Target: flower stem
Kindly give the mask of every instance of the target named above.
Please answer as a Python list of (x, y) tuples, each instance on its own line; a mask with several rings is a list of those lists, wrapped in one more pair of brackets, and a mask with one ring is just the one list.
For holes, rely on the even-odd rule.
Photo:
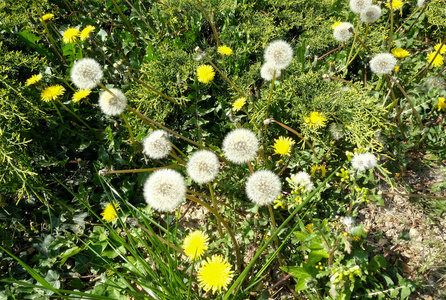
[(105, 176), (106, 175), (113, 174), (132, 173), (149, 172), (158, 170), (163, 169), (173, 168), (177, 167), (181, 167), (183, 165), (178, 164), (174, 164), (172, 165), (159, 167), (153, 168), (138, 169), (118, 170), (109, 170), (103, 171), (102, 170), (101, 175)]
[(218, 46), (220, 46), (220, 43), (216, 29), (207, 12), (200, 1), (201, 0), (197, 0), (198, 3), (201, 9), (205, 15), (205, 16), (208, 21), (209, 22), (214, 34), (214, 36)]
[(315, 150), (309, 141), (305, 139), (303, 135), (299, 134), (298, 132), (284, 124), (277, 121), (273, 119), (272, 122), (273, 122), (281, 126), (291, 132), (298, 136), (301, 139), (310, 147), (312, 151), (315, 156), (316, 158), (317, 156), (317, 154)]
[(135, 41), (136, 46), (139, 47), (138, 41), (134, 31), (133, 30), (128, 20), (123, 13), (118, 5), (115, 0), (112, 0), (113, 3), (116, 9), (121, 16), (127, 27), (129, 31), (132, 35)]
[(217, 67), (207, 56), (204, 56), (204, 57), (219, 73), (235, 90), (239, 93), (242, 97), (247, 98), (244, 93), (239, 90), (231, 80), (218, 68)]
[(124, 111), (121, 115), (122, 119), (123, 119), (128, 130), (130, 135), (131, 142), (133, 145), (134, 151), (136, 151), (135, 145), (135, 141), (133, 133), (127, 118), (126, 117), (124, 113)]
[(386, 51), (390, 53), (390, 52), (392, 45), (393, 27), (394, 22), (393, 13), (393, 4), (391, 1), (390, 14), (391, 23), (390, 26), (390, 32), (388, 38), (388, 51)]
[(186, 194), (186, 198), (204, 207), (214, 214), (215, 216), (227, 230), (234, 245), (237, 263), (237, 267), (240, 273), (242, 271), (242, 267), (239, 246), (235, 238), (234, 234), (232, 230), (220, 215), (219, 213), (206, 203), (197, 198), (194, 197)]
[[(211, 196), (211, 197), (215, 210), (218, 211), (218, 208), (215, 197), (211, 182), (208, 183), (208, 184)], [(223, 234), (221, 224), (217, 218), (217, 220), (218, 230), (220, 234), (221, 238), (223, 238)]]
[[(268, 208), (271, 220), (271, 235), (277, 230), (276, 227), (275, 219), (273, 210), (271, 205), (268, 205)], [(277, 250), (279, 247), (279, 241), (277, 235), (275, 235), (274, 240), (274, 242)], [(280, 267), (283, 267), (283, 262), (280, 255), (280, 252), (278, 252), (277, 255)]]
[(78, 116), (65, 105), (58, 99), (56, 99), (61, 106), (63, 107), (71, 114), (75, 117), (90, 130), (92, 130), (92, 128), (87, 124)]

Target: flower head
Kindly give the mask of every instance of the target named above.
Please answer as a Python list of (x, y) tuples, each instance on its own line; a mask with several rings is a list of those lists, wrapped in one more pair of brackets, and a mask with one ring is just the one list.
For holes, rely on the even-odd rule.
[(289, 66), (292, 61), (293, 57), (293, 50), (289, 43), (282, 40), (277, 40), (272, 42), (266, 47), (264, 55), (265, 61), (273, 64), (274, 68), (279, 69), (284, 69)]
[(215, 73), (213, 67), (209, 65), (202, 65), (197, 68), (197, 73), (198, 81), (206, 84), (213, 80), (215, 76)]
[(53, 19), (54, 18), (54, 14), (46, 14), (44, 15), (40, 18), (38, 19), (42, 22)]
[[(403, 0), (388, 0), (389, 2), (385, 4), (386, 7), (390, 9), (392, 7), (393, 10), (397, 10), (402, 8), (404, 4), (405, 4)], [(391, 2), (392, 4), (389, 3)]]
[(246, 182), (246, 192), (249, 199), (260, 206), (267, 205), (271, 204), (275, 200), (277, 199), (281, 192), (282, 186), (281, 182), (278, 176), (274, 173), (268, 170), (261, 170), (255, 172), (249, 176)]
[(108, 90), (113, 93), (112, 94), (106, 91), (101, 94), (99, 98), (99, 105), (103, 113), (110, 116), (115, 116), (121, 114), (127, 106), (127, 102), (125, 94), (118, 89), (112, 88)]
[(380, 7), (376, 5), (371, 5), (366, 7), (361, 11), (360, 16), (361, 21), (365, 23), (372, 23), (376, 21), (380, 18), (382, 12)]
[(149, 136), (144, 139), (143, 143), (144, 153), (149, 157), (153, 159), (160, 159), (164, 158), (168, 156), (172, 148), (171, 142), (168, 137), (168, 133), (163, 130), (154, 130)]
[(63, 35), (63, 39), (64, 43), (68, 43), (75, 42), (77, 38), (78, 38), (80, 33), (78, 29), (76, 28), (70, 28), (66, 30)]
[(80, 39), (83, 41), (89, 38), (90, 33), (95, 31), (95, 27), (91, 25), (88, 25), (87, 27), (83, 29), (80, 33)]
[(238, 111), (243, 107), (246, 102), (246, 98), (244, 97), (240, 97), (242, 98), (239, 98), (235, 101), (234, 102), (232, 106), (232, 110), (234, 111)]
[[(442, 44), (440, 43), (436, 44), (434, 47), (435, 51), (440, 52), (440, 54), (444, 54), (446, 51), (446, 44), (440, 45)], [(440, 48), (441, 45), (441, 49)]]
[(214, 294), (217, 290), (221, 292), (222, 288), (226, 289), (228, 284), (231, 282), (233, 276), (233, 272), (231, 269), (232, 266), (220, 255), (213, 255), (212, 257), (207, 259), (202, 266), (198, 269), (197, 274), (197, 278), (199, 283), (199, 287), (203, 288), (207, 292), (211, 290)]
[(101, 81), (103, 77), (103, 73), (102, 69), (100, 65), (96, 60), (89, 58), (83, 58), (83, 59), (76, 61), (73, 66), (70, 73), (71, 79), (76, 87), (83, 89), (92, 89), (96, 87)]
[[(430, 64), (432, 61), (432, 66), (437, 67), (439, 67), (443, 65), (444, 61), (443, 55), (439, 54), (436, 55), (437, 52), (431, 52), (430, 54), (429, 52), (427, 59)], [(434, 58), (435, 56), (435, 60)]]
[(250, 130), (241, 128), (242, 129), (236, 129), (232, 131), (224, 138), (223, 142), (222, 149), (225, 155), (230, 161), (234, 163), (239, 164), (247, 163), (255, 157), (258, 150), (258, 140), (254, 133)]
[(307, 191), (311, 192), (313, 190), (314, 186), (314, 185), (311, 180), (311, 176), (307, 173), (303, 171), (302, 171), (292, 175), (291, 176), (287, 181), (295, 188), (303, 188)]
[(394, 55), (393, 55), (389, 53), (379, 53), (372, 58), (370, 62), (370, 67), (372, 72), (376, 74), (388, 74), (393, 70), (396, 65), (397, 61)]
[(106, 206), (101, 214), (103, 217), (102, 219), (106, 221), (107, 222), (113, 222), (117, 217), (117, 213), (119, 210), (119, 204), (118, 204), (115, 202), (111, 203), (110, 203)]
[(438, 111), (444, 110), (442, 109), (446, 110), (446, 102), (445, 104), (446, 98), (440, 97), (438, 97), (438, 104), (437, 104), (433, 107), (435, 107), (439, 110)]
[(353, 13), (358, 14), (362, 12), (366, 7), (372, 5), (372, 0), (350, 0), (350, 9), (351, 9)]
[(281, 76), (281, 70), (276, 68), (274, 63), (269, 62), (265, 62), (262, 66), (260, 72), (261, 77), (265, 80), (267, 81), (271, 81), (273, 79), (274, 75), (274, 70), (276, 73), (275, 78), (277, 78)]
[(314, 230), (311, 228), (315, 225), (312, 223), (310, 223), (306, 225), (305, 228), (307, 232), (311, 234), (311, 232), (312, 234)]
[(182, 248), (183, 248), (186, 255), (190, 261), (201, 258), (201, 257), (208, 248), (208, 236), (204, 233), (202, 231), (196, 230), (196, 231), (189, 233), (184, 240)]
[(226, 46), (221, 46), (217, 48), (219, 53), (224, 55), (228, 55), (228, 56), (233, 54), (233, 53), (232, 49)]
[(185, 199), (186, 191), (186, 185), (184, 177), (179, 173), (171, 169), (161, 169), (152, 173), (144, 184), (144, 190), (143, 192), (145, 200), (153, 209), (163, 212), (167, 212), (176, 209), (181, 202)]
[(58, 99), (60, 96), (64, 94), (65, 90), (65, 89), (63, 86), (59, 85), (55, 85), (53, 86), (48, 87), (41, 93), (41, 97), (43, 101), (47, 102)]
[(353, 36), (354, 28), (352, 24), (348, 22), (343, 22), (336, 26), (336, 27), (333, 32), (333, 35), (336, 40), (340, 42), (345, 42), (351, 38)]
[(352, 167), (358, 171), (359, 172), (361, 172), (367, 169), (373, 169), (377, 164), (377, 160), (375, 156), (371, 153), (364, 153), (360, 154), (356, 153), (353, 157), (351, 161), (352, 165)]
[(321, 113), (317, 112), (311, 112), (309, 116), (304, 117), (304, 120), (307, 126), (315, 128), (317, 128), (325, 126), (325, 123), (327, 119)]
[(205, 150), (201, 150), (194, 153), (190, 158), (187, 164), (187, 172), (192, 179), (193, 180), (198, 183), (207, 183), (215, 179), (219, 172), (219, 161), (216, 155), (209, 151)]
[(422, 7), (425, 2), (425, 0), (417, 0), (417, 5), (418, 7)]
[(344, 217), (342, 221), (342, 222), (346, 227), (347, 232), (351, 233), (353, 228), (353, 226), (355, 223), (354, 219), (351, 217)]
[(329, 131), (333, 139), (338, 140), (339, 140), (344, 137), (344, 132), (342, 126), (342, 125), (335, 123), (331, 123), (329, 127)]
[(275, 139), (274, 141), (275, 141), (274, 145), (272, 146), (275, 150), (275, 154), (284, 155), (290, 156), (290, 154), (292, 146), (293, 145), (295, 144), (294, 140), (288, 137), (284, 137), (280, 136), (279, 139)]
[(83, 99), (90, 95), (91, 91), (92, 90), (86, 89), (81, 89), (77, 91), (73, 94), (72, 100), (74, 103), (78, 102)]
[(403, 58), (408, 56), (409, 54), (409, 52), (408, 51), (401, 48), (395, 48), (391, 50), (392, 53), (395, 57), (399, 58)]
[(28, 79), (26, 81), (25, 86), (27, 86), (38, 83), (41, 79), (42, 78), (42, 74), (40, 73), (38, 74), (33, 75)]

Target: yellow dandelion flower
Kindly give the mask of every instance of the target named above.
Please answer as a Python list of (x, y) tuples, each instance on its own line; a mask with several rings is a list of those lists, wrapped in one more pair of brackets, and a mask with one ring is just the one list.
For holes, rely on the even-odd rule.
[(358, 236), (354, 236), (353, 235), (352, 240), (356, 242), (360, 240), (360, 237)]
[(440, 97), (438, 97), (438, 104), (437, 104), (433, 107), (435, 107), (439, 110), (438, 111), (444, 110), (442, 109), (446, 110), (446, 102), (445, 104), (446, 98)]
[(81, 31), (79, 37), (80, 35), (80, 39), (83, 41), (89, 38), (90, 33), (95, 31), (95, 27), (91, 25), (89, 25)]
[(401, 48), (395, 48), (391, 50), (392, 53), (395, 57), (399, 58), (403, 58), (408, 56), (409, 54), (409, 52), (408, 51)]
[(91, 90), (87, 89), (81, 89), (79, 90), (73, 94), (72, 100), (74, 103), (78, 102), (82, 99), (88, 96), (91, 92)]
[(392, 9), (395, 10), (401, 9), (405, 3), (404, 1), (400, 0), (389, 0), (389, 2), (385, 4), (386, 7), (390, 9), (391, 8), (390, 1), (392, 2)]
[[(443, 56), (439, 54), (436, 57), (435, 56), (436, 54), (436, 52), (431, 52), (430, 54), (429, 52), (427, 59), (429, 63), (432, 62), (432, 66), (437, 67), (439, 67), (443, 65), (444, 61)], [(435, 57), (435, 59), (433, 58)]]
[(395, 66), (393, 70), (394, 72), (398, 72), (400, 70), (400, 66)]
[(60, 85), (53, 85), (55, 86), (50, 86), (44, 90), (41, 94), (41, 97), (43, 101), (47, 102), (58, 99), (60, 96), (64, 94), (65, 90), (65, 88)]
[(106, 206), (101, 214), (103, 217), (102, 219), (106, 221), (107, 222), (113, 222), (117, 217), (117, 213), (119, 210), (119, 204), (118, 204), (115, 202), (111, 203), (110, 203)]
[(42, 74), (40, 73), (38, 74), (33, 75), (28, 79), (26, 81), (25, 86), (27, 86), (38, 83), (41, 79), (42, 78)]
[(54, 14), (46, 14), (44, 15), (40, 18), (38, 19), (42, 22), (53, 19), (54, 18)]
[(217, 48), (219, 53), (224, 55), (228, 55), (228, 56), (233, 54), (233, 53), (232, 49), (226, 46), (221, 46)]
[(187, 235), (183, 242), (183, 246), (182, 246), (185, 251), (186, 256), (187, 256), (190, 261), (201, 258), (201, 257), (208, 248), (208, 238), (206, 234), (201, 231), (197, 230)]
[(324, 178), (326, 177), (326, 173), (327, 171), (324, 165), (313, 165), (311, 168), (310, 175), (311, 173), (311, 177), (315, 178), (316, 176), (316, 172), (320, 173), (320, 178)]
[(305, 226), (306, 231), (311, 234), (312, 232), (313, 234), (313, 229), (311, 228), (315, 225), (312, 223), (308, 224)]
[(242, 97), (240, 98), (235, 101), (234, 102), (232, 106), (232, 110), (234, 111), (238, 111), (244, 106), (246, 102), (246, 98), (244, 97)]
[[(440, 54), (444, 54), (446, 51), (446, 46), (444, 43), (442, 46), (441, 43), (439, 43), (434, 46), (435, 51), (440, 52)], [(441, 49), (440, 48), (441, 45)]]
[(210, 289), (214, 294), (218, 289), (221, 293), (222, 288), (226, 289), (228, 284), (232, 281), (233, 273), (231, 269), (231, 265), (220, 255), (213, 255), (212, 257), (207, 259), (197, 272), (197, 276), (199, 284), (199, 287), (203, 288), (207, 293)]
[(215, 73), (213, 67), (209, 65), (202, 65), (197, 68), (197, 73), (198, 81), (206, 84), (213, 80), (215, 75)]
[(275, 139), (274, 141), (275, 141), (274, 145), (271, 147), (275, 149), (275, 154), (284, 155), (290, 156), (290, 154), (292, 146), (293, 145), (295, 144), (294, 140), (288, 137), (284, 137), (280, 136), (279, 139)]
[(66, 30), (63, 35), (63, 39), (64, 43), (68, 43), (75, 42), (77, 38), (78, 38), (80, 33), (78, 29), (74, 28), (70, 28)]
[(332, 29), (334, 30), (337, 26), (341, 24), (343, 22), (334, 22), (336, 23), (332, 24)]
[(321, 113), (317, 112), (311, 112), (310, 116), (304, 117), (305, 123), (308, 125), (306, 126), (317, 128), (325, 126), (325, 123), (327, 120)]

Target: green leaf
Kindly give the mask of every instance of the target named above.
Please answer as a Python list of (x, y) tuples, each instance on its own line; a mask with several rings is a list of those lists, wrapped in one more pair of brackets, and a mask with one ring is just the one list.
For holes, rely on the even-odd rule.
[(322, 258), (327, 258), (329, 257), (329, 253), (324, 250), (314, 250), (312, 251), (311, 251), (308, 257), (307, 264), (310, 267), (314, 267), (315, 264), (319, 262)]
[(19, 40), (28, 46), (34, 49), (40, 54), (46, 56), (48, 55), (51, 56), (42, 46), (36, 43), (37, 42), (42, 39), (31, 32), (31, 29), (27, 29), (27, 30), (17, 33), (17, 36)]
[(77, 247), (71, 248), (63, 252), (60, 256), (61, 259), (60, 266), (63, 266), (67, 259), (75, 255), (81, 251), (81, 248)]
[(298, 291), (305, 290), (307, 287), (307, 283), (309, 280), (311, 276), (306, 270), (305, 268), (301, 267), (281, 267), (282, 270), (292, 275), (296, 282), (295, 290)]
[(405, 287), (401, 290), (401, 298), (402, 300), (408, 298), (410, 296), (411, 292), (411, 288), (407, 286)]

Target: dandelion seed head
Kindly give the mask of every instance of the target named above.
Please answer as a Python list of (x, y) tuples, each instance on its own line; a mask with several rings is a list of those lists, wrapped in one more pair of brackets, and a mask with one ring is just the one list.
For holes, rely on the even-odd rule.
[(377, 164), (377, 160), (375, 156), (371, 153), (360, 153), (362, 154), (356, 153), (353, 157), (351, 161), (352, 166), (357, 172), (361, 172), (367, 169), (373, 169)]
[(179, 173), (171, 169), (161, 169), (152, 173), (144, 184), (143, 194), (146, 202), (154, 209), (161, 212), (168, 212), (177, 208), (185, 198), (186, 192), (186, 185), (184, 177)]
[(302, 171), (292, 175), (288, 181), (294, 188), (303, 188), (308, 191), (310, 192), (314, 189), (314, 185), (311, 180), (311, 176), (306, 172)]
[(422, 7), (425, 2), (425, 0), (417, 0), (417, 5), (418, 7)]
[(249, 176), (246, 182), (246, 192), (249, 199), (260, 206), (268, 205), (274, 202), (281, 193), (282, 185), (279, 177), (274, 173), (268, 170), (261, 170), (255, 172)]
[(164, 158), (168, 156), (172, 148), (171, 142), (168, 137), (168, 133), (163, 130), (154, 130), (149, 136), (144, 139), (143, 143), (144, 153), (149, 157), (153, 159), (160, 159)]
[(333, 35), (336, 40), (340, 42), (345, 42), (350, 39), (353, 35), (354, 28), (352, 24), (348, 22), (343, 22), (336, 26), (336, 27), (333, 32)]
[(335, 123), (331, 123), (329, 127), (329, 131), (333, 139), (338, 140), (339, 140), (344, 137), (344, 132), (342, 126), (342, 125)]
[(378, 74), (389, 74), (393, 70), (397, 63), (395, 56), (389, 53), (379, 53), (372, 58), (370, 62), (370, 68), (373, 73)]
[(293, 57), (293, 50), (289, 43), (282, 40), (277, 40), (272, 42), (266, 47), (264, 55), (266, 62), (271, 62), (275, 69), (284, 69), (289, 66), (292, 61)]
[(352, 12), (356, 14), (360, 14), (366, 7), (372, 5), (372, 0), (350, 0), (350, 8)]
[(361, 21), (365, 23), (372, 23), (376, 21), (380, 18), (382, 12), (380, 7), (376, 5), (371, 5), (366, 7), (361, 11), (360, 16)]
[(205, 150), (201, 150), (194, 153), (190, 158), (187, 164), (187, 173), (195, 182), (200, 183), (207, 183), (215, 179), (219, 172), (219, 161), (216, 155), (209, 151)]
[(96, 87), (101, 81), (103, 77), (103, 73), (102, 69), (100, 65), (96, 60), (89, 58), (83, 58), (83, 59), (76, 61), (73, 66), (71, 70), (71, 79), (76, 87), (80, 89), (92, 89)]
[(121, 114), (127, 106), (127, 102), (125, 94), (118, 89), (112, 88), (108, 89), (112, 92), (112, 94), (107, 91), (105, 91), (100, 95), (99, 100), (99, 105), (103, 113), (110, 116), (115, 116)]
[(250, 130), (241, 128), (242, 129), (236, 129), (232, 131), (224, 138), (222, 148), (224, 153), (228, 160), (234, 163), (239, 164), (247, 163), (255, 157), (258, 150), (258, 140), (254, 133)]
[(267, 81), (271, 81), (272, 80), (274, 75), (274, 71), (276, 71), (276, 73), (275, 78), (279, 78), (281, 75), (281, 70), (276, 68), (274, 64), (270, 62), (265, 62), (262, 66), (260, 72), (261, 77), (265, 80)]

